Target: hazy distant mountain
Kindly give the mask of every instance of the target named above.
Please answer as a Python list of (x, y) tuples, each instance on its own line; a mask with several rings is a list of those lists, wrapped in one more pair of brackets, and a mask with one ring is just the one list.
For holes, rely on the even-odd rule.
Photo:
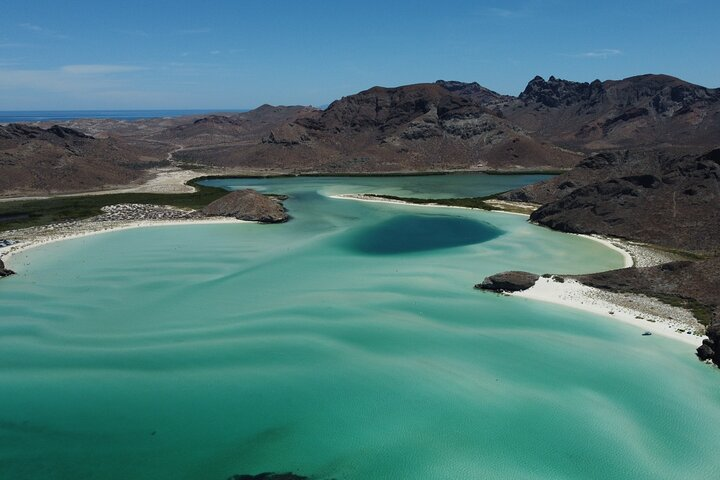
[[(459, 170), (502, 170), (570, 168), (590, 152), (621, 150), (675, 156), (686, 153), (698, 154), (718, 146), (720, 129), (720, 90), (694, 85), (666, 75), (646, 75), (615, 81), (583, 83), (536, 77), (518, 97), (502, 95), (474, 83), (447, 81), (390, 88), (376, 87), (337, 100), (323, 110), (301, 106), (279, 107), (264, 105), (249, 112), (128, 121), (99, 119), (75, 120), (65, 124), (94, 136), (97, 143), (86, 138), (73, 163), (79, 172), (83, 159), (96, 166), (100, 158), (90, 146), (129, 150), (127, 155), (102, 155), (104, 168), (94, 176), (81, 174), (79, 180), (59, 179), (47, 162), (63, 163), (68, 157), (63, 147), (49, 147), (48, 140), (27, 138), (41, 146), (35, 175), (16, 165), (12, 169), (0, 165), (5, 191), (12, 185), (40, 189), (75, 190), (137, 178), (143, 173), (126, 167), (130, 164), (140, 170), (150, 165), (144, 158), (163, 159), (172, 151), (174, 159), (193, 164), (232, 168), (236, 171), (275, 173), (366, 173)], [(14, 144), (0, 144), (1, 158), (18, 158)]]
[(44, 193), (94, 190), (109, 185), (125, 185), (146, 175), (146, 170), (161, 164), (161, 157), (149, 156), (117, 139), (98, 139), (67, 127), (54, 126), (48, 129), (19, 124), (10, 124), (0, 127), (0, 191), (3, 195), (33, 193)]
[(195, 146), (209, 146), (222, 144), (243, 142), (258, 143), (262, 138), (270, 133), (271, 129), (287, 122), (318, 111), (312, 107), (298, 106), (289, 107), (264, 105), (256, 109), (244, 113), (229, 115), (215, 114), (192, 119), (188, 122), (179, 124), (161, 131), (146, 138), (171, 142), (190, 147)]

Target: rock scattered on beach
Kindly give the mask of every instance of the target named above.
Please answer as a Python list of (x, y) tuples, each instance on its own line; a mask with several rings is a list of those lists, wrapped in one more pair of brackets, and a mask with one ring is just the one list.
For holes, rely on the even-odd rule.
[(6, 277), (15, 274), (15, 272), (9, 269), (6, 269), (4, 264), (2, 260), (0, 260), (0, 277)]
[(720, 323), (715, 323), (706, 328), (706, 334), (708, 338), (704, 339), (702, 345), (697, 349), (696, 353), (699, 359), (703, 361), (709, 361), (720, 367)]
[(224, 216), (236, 218), (240, 220), (253, 221), (264, 223), (280, 223), (285, 222), (290, 219), (280, 199), (260, 194), (256, 190), (249, 189), (245, 189), (232, 192), (211, 203), (203, 208), (202, 213), (207, 216)]
[(96, 222), (117, 221), (135, 221), (158, 220), (176, 220), (191, 219), (196, 217), (195, 211), (190, 210), (183, 210), (172, 206), (162, 205), (140, 204), (116, 204), (102, 207), (102, 214), (91, 219)]
[(526, 272), (518, 271), (508, 271), (489, 276), (484, 279), (481, 283), (474, 286), (478, 289), (505, 292), (514, 292), (526, 290), (533, 286), (539, 278), (538, 275)]
[(241, 475), (235, 475), (231, 476), (228, 480), (307, 480), (308, 477), (298, 475), (291, 473), (279, 473), (281, 474), (267, 472), (254, 475), (243, 474)]

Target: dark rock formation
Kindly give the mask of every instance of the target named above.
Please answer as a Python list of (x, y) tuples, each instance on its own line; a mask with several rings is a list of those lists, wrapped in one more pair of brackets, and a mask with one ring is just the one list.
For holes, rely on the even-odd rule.
[(658, 154), (604, 153), (587, 158), (571, 171), (547, 181), (501, 195), (500, 199), (545, 204), (531, 215), (531, 220), (554, 229), (575, 233), (594, 233), (631, 239), (673, 248), (709, 254), (720, 252), (720, 148), (700, 156), (670, 157)]
[(662, 154), (698, 154), (717, 146), (717, 133), (720, 129), (720, 89), (707, 88), (664, 75), (642, 75), (621, 80), (595, 81), (588, 83), (535, 77), (518, 97), (501, 95), (475, 83), (444, 81), (391, 88), (375, 87), (337, 100), (324, 110), (300, 106), (280, 107), (264, 105), (250, 112), (150, 119), (131, 122), (103, 119), (71, 120), (59, 127), (48, 123), (46, 129), (25, 125), (0, 126), (0, 194), (12, 195), (92, 190), (142, 180), (147, 170), (170, 160), (191, 164), (275, 173), (324, 173), (328, 174), (466, 170), (566, 169), (575, 165), (587, 153), (616, 150), (654, 150)]
[(709, 361), (720, 367), (720, 322), (709, 326), (706, 331), (707, 338), (703, 340), (703, 344), (697, 349), (697, 355), (700, 360), (705, 361)]
[(267, 472), (254, 475), (244, 474), (231, 476), (228, 480), (307, 480), (308, 477), (298, 475), (291, 473), (271, 473)]
[(143, 170), (163, 164), (165, 155), (154, 156), (149, 152), (144, 152), (129, 143), (113, 138), (96, 138), (71, 128), (55, 125), (47, 129), (23, 124), (10, 124), (4, 126), (0, 125), (0, 195), (14, 195), (96, 190), (109, 185), (126, 185), (143, 177)]
[(451, 81), (439, 80), (434, 82), (451, 92), (464, 96), (472, 97), (478, 103), (486, 107), (495, 106), (504, 102), (514, 100), (514, 97), (503, 95), (481, 86), (475, 82), (468, 83), (456, 81)]
[(569, 276), (585, 284), (596, 288), (623, 293), (640, 293), (659, 298), (680, 306), (689, 308), (700, 322), (709, 325), (715, 322), (720, 322), (720, 256), (696, 261), (678, 261), (650, 267), (638, 268), (634, 267), (584, 275)]
[(699, 358), (720, 364), (720, 256), (720, 148), (699, 156), (675, 156), (650, 152), (603, 153), (587, 158), (571, 171), (547, 181), (503, 194), (500, 199), (544, 204), (531, 215), (531, 220), (554, 229), (576, 233), (599, 233), (699, 253), (707, 257), (702, 260), (674, 262), (648, 268), (630, 268), (572, 277), (587, 285), (616, 292), (638, 293), (656, 297), (671, 304), (688, 308), (698, 320), (708, 326), (709, 337), (697, 351)]
[(505, 292), (513, 292), (525, 290), (533, 286), (540, 276), (531, 273), (519, 271), (508, 271), (489, 276), (484, 279), (482, 283), (475, 285), (477, 289)]
[(416, 84), (392, 88), (376, 87), (337, 100), (324, 110), (304, 110), (283, 122), (265, 123), (265, 134), (254, 142), (244, 133), (253, 122), (201, 122), (202, 130), (195, 124), (165, 132), (160, 137), (170, 142), (175, 134), (184, 139), (193, 131), (192, 141), (224, 143), (204, 149), (187, 149), (175, 155), (192, 163), (308, 173), (363, 173), (465, 169), (505, 170), (522, 168), (555, 169), (572, 167), (587, 153), (623, 149), (653, 149), (662, 153), (698, 154), (715, 146), (720, 125), (720, 90), (702, 87), (665, 75), (642, 75), (621, 80), (585, 83), (535, 77), (519, 97), (501, 95), (477, 84), (440, 80), (431, 84)]
[(4, 264), (2, 260), (0, 258), (0, 278), (8, 276), (15, 274), (15, 272), (9, 269), (6, 269)]
[(498, 106), (510, 99), (473, 83), (440, 81), (436, 83), (410, 85), (393, 88), (374, 87), (331, 103), (324, 111), (309, 112), (281, 125), (276, 125), (256, 144), (245, 143), (208, 154), (194, 150), (180, 153), (178, 158), (189, 157), (199, 163), (215, 165), (290, 169), (294, 172), (363, 173), (467, 169), (564, 168), (574, 165), (581, 157), (575, 153), (560, 149), (546, 142), (538, 142), (517, 126), (503, 118)]
[(279, 199), (263, 195), (251, 189), (246, 189), (232, 192), (209, 204), (202, 210), (202, 214), (209, 216), (223, 216), (234, 217), (241, 220), (254, 221), (262, 223), (279, 223), (286, 222), (289, 218), (288, 214)]
[(558, 145), (588, 152), (609, 149), (649, 147), (666, 149), (681, 147), (696, 153), (715, 146), (720, 125), (720, 89), (711, 89), (689, 83), (667, 75), (641, 75), (620, 80), (596, 81), (589, 83), (574, 82), (550, 77), (547, 81), (540, 77), (535, 77), (515, 101), (507, 102), (502, 109), (504, 116), (534, 135)]

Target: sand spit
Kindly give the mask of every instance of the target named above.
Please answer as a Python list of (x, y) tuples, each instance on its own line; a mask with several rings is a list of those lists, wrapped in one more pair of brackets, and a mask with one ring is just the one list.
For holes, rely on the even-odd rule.
[(689, 311), (668, 305), (656, 299), (642, 295), (617, 293), (609, 292), (584, 285), (572, 279), (566, 279), (562, 282), (549, 278), (540, 278), (534, 286), (527, 290), (509, 294), (513, 296), (563, 305), (591, 313), (605, 316), (638, 327), (638, 334), (648, 332), (677, 340), (696, 347), (702, 342), (704, 328)]
[(87, 219), (60, 223), (4, 232), (0, 234), (2, 238), (14, 241), (12, 245), (0, 249), (0, 257), (7, 261), (12, 255), (28, 249), (54, 242), (114, 231), (137, 228), (178, 225), (236, 223), (252, 223), (233, 218), (225, 217), (200, 217), (196, 211), (179, 209), (171, 206), (162, 206), (138, 204), (119, 204), (103, 207), (103, 215)]
[[(701, 343), (704, 332), (704, 326), (698, 322), (689, 310), (668, 305), (654, 298), (643, 295), (610, 292), (587, 286), (573, 280), (567, 279), (563, 282), (547, 278), (540, 278), (536, 285), (527, 290), (510, 294), (514, 296), (558, 304), (600, 315), (630, 324), (648, 332), (677, 340), (696, 347)], [(623, 255), (624, 267), (643, 267), (657, 265), (681, 259), (679, 255), (661, 250), (645, 244), (597, 235), (577, 235), (601, 243)], [(360, 194), (332, 195), (331, 197), (371, 202), (401, 204), (420, 207), (467, 208), (434, 204), (416, 204), (393, 199), (386, 199)], [(529, 214), (499, 210), (490, 210), (493, 212), (529, 216)]]

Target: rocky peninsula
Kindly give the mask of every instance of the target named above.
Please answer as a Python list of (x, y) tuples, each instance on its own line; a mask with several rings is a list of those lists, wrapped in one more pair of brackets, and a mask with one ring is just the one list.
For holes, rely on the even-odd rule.
[(245, 189), (232, 192), (225, 196), (211, 203), (201, 210), (201, 214), (210, 217), (216, 216), (233, 217), (240, 220), (251, 221), (255, 221), (261, 223), (281, 223), (289, 220), (289, 216), (281, 201), (288, 197), (280, 196), (269, 196), (263, 195), (251, 189)]
[[(671, 320), (666, 323), (680, 333), (698, 334), (707, 333), (708, 337), (697, 351), (699, 358), (720, 365), (720, 238), (720, 148), (700, 155), (673, 155), (651, 151), (637, 152), (606, 152), (588, 157), (570, 171), (546, 181), (499, 195), (502, 201), (533, 203), (539, 206), (530, 216), (530, 221), (557, 230), (570, 233), (602, 235), (613, 238), (622, 245), (646, 245), (660, 252), (655, 261), (636, 261), (628, 268), (584, 275), (564, 276), (572, 282), (562, 287), (546, 282), (528, 290), (526, 296), (571, 304), (571, 297), (592, 297), (627, 307), (630, 296), (636, 299), (633, 307), (639, 320), (652, 314), (644, 306), (652, 304), (652, 311), (663, 310), (656, 302), (665, 304), (666, 313), (660, 316)], [(608, 310), (606, 302), (601, 309)]]
[(486, 277), (482, 283), (475, 285), (475, 289), (487, 290), (501, 292), (514, 292), (526, 290), (536, 284), (539, 276), (531, 273), (518, 271), (508, 271)]
[[(201, 210), (185, 209), (167, 205), (133, 204), (119, 204), (102, 207), (102, 214), (87, 219), (63, 222), (9, 231), (2, 233), (8, 240), (7, 244), (0, 252), (0, 256), (7, 259), (13, 254), (32, 247), (52, 242), (115, 230), (143, 227), (188, 224), (245, 222), (272, 223), (286, 222), (290, 218), (281, 201), (288, 197), (263, 195), (253, 190), (248, 189), (229, 193)], [(0, 259), (0, 278), (14, 274), (12, 270), (6, 269), (4, 263)]]
[(5, 266), (1, 258), (0, 260), (0, 277), (6, 277), (14, 274), (15, 272), (11, 270), (5, 268)]

